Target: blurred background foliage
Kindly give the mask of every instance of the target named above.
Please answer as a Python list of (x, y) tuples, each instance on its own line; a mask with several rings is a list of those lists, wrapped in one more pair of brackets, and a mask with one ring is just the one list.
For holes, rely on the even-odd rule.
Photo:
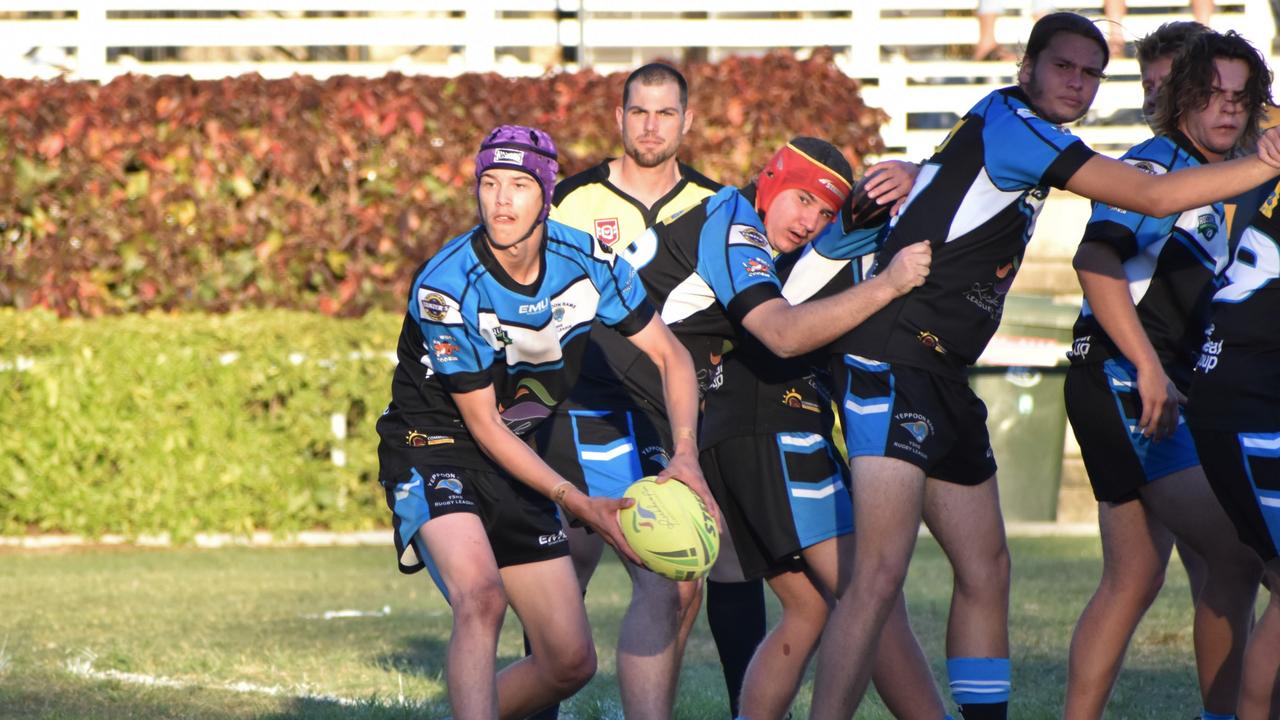
[[(480, 138), (496, 124), (520, 122), (549, 130), (561, 148), (563, 176), (621, 152), (614, 115), (625, 75), (588, 72), (515, 79), (498, 76), (406, 77), (265, 80), (255, 75), (215, 81), (127, 76), (103, 86), (80, 82), (0, 80), (0, 166), (10, 171), (0, 174), (0, 307), (47, 308), (64, 317), (150, 311), (221, 312), (243, 308), (287, 308), (340, 316), (401, 307), (413, 269), (446, 240), (474, 223), (472, 159)], [(780, 144), (795, 134), (829, 138), (855, 161), (878, 148), (883, 113), (860, 102), (858, 86), (821, 53), (805, 60), (779, 53), (686, 66), (696, 121), (681, 158), (728, 185), (744, 183)]]

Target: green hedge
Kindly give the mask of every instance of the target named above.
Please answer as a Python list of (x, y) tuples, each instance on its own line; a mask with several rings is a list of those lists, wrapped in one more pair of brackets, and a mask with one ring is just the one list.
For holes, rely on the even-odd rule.
[[(0, 442), (0, 535), (59, 531), (94, 536), (115, 532), (130, 536), (167, 532), (180, 542), (202, 532), (288, 532), (311, 529), (355, 530), (386, 526), (388, 521), (377, 478), (375, 421), (388, 400), (399, 315), (375, 312), (358, 321), (283, 311), (248, 311), (219, 316), (147, 314), (86, 320), (60, 320), (47, 311), (0, 311)], [(345, 468), (331, 462), (333, 413), (345, 414), (348, 438), (337, 446), (347, 454)]]

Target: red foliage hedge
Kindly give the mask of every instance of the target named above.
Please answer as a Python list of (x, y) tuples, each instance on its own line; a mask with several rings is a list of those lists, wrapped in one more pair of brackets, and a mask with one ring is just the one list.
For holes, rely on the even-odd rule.
[[(0, 249), (0, 306), (50, 308), (65, 316), (157, 310), (217, 312), (246, 307), (285, 307), (354, 316), (374, 307), (399, 309), (413, 269), (445, 240), (473, 224), (472, 157), (481, 136), (494, 125), (516, 121), (551, 131), (561, 150), (563, 173), (573, 173), (620, 149), (614, 117), (624, 74), (601, 76), (588, 71), (529, 79), (467, 74), (456, 78), (408, 77), (265, 80), (253, 75), (211, 82), (179, 77), (124, 77), (109, 84), (0, 80), (0, 168)], [(808, 134), (830, 138), (854, 160), (878, 149), (882, 111), (863, 105), (856, 84), (821, 54), (803, 62), (783, 53), (685, 66), (696, 122), (681, 157), (723, 183), (742, 184), (789, 135)]]

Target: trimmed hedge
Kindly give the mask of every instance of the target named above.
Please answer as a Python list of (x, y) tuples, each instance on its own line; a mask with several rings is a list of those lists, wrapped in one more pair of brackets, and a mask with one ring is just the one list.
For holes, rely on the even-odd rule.
[[(59, 531), (93, 536), (117, 532), (131, 537), (168, 531), (180, 542), (202, 532), (287, 532), (312, 529), (357, 530), (387, 526), (389, 521), (377, 479), (375, 422), (389, 398), (393, 351), (402, 317), (377, 311), (358, 321), (283, 311), (248, 311), (219, 316), (147, 314), (88, 320), (59, 320), (50, 312), (0, 310), (0, 425), (8, 429), (0, 437), (0, 535)], [(330, 427), (333, 413), (345, 416), (348, 439), (337, 441)], [(338, 468), (330, 458), (334, 446), (346, 451), (347, 466)]]
[[(498, 123), (521, 122), (547, 128), (561, 147), (565, 175), (620, 151), (614, 113), (625, 74), (602, 76), (589, 72), (514, 79), (491, 75), (404, 77), (265, 80), (255, 75), (210, 82), (177, 77), (122, 77), (106, 85), (0, 79), (0, 306), (50, 309), (64, 317), (153, 311), (222, 312), (245, 308), (290, 308), (344, 316), (401, 308), (412, 270), (446, 239), (474, 223), (472, 157), (481, 136)], [(747, 179), (781, 143), (796, 133), (830, 138), (854, 160), (881, 147), (877, 129), (886, 115), (860, 102), (857, 82), (844, 75), (824, 52), (804, 61), (779, 53), (686, 66), (696, 120), (683, 157), (709, 176), (734, 185)]]

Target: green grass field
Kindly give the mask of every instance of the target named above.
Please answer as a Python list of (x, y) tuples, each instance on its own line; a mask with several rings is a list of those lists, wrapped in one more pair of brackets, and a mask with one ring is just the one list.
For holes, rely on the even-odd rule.
[[(439, 718), (448, 715), (442, 667), (451, 622), (447, 607), (424, 573), (407, 578), (396, 573), (390, 548), (173, 550), (103, 548), (50, 551), (0, 550), (0, 718)], [(1011, 718), (1050, 718), (1059, 715), (1065, 679), (1065, 656), (1073, 623), (1097, 580), (1101, 557), (1097, 538), (1013, 538), (1014, 567), (1012, 610), (1014, 690)], [(1138, 632), (1108, 718), (1191, 718), (1199, 709), (1191, 659), (1190, 615), (1185, 577), (1174, 563), (1164, 593)], [(625, 573), (615, 560), (604, 563), (587, 595), (601, 660), (599, 673), (587, 688), (567, 704), (562, 718), (621, 718), (612, 658), (618, 624), (629, 594)], [(908, 587), (913, 623), (942, 679), (942, 639), (951, 578), (945, 560), (932, 540), (921, 539)], [(676, 716), (683, 719), (722, 718), (727, 714), (723, 687), (706, 623), (700, 618), (686, 656)], [(518, 622), (510, 615), (500, 643), (500, 663), (516, 659), (522, 650)], [(865, 703), (858, 718), (889, 717), (874, 698)], [(326, 611), (359, 610), (363, 615), (324, 619)], [(805, 716), (809, 687), (803, 689), (796, 717)]]

